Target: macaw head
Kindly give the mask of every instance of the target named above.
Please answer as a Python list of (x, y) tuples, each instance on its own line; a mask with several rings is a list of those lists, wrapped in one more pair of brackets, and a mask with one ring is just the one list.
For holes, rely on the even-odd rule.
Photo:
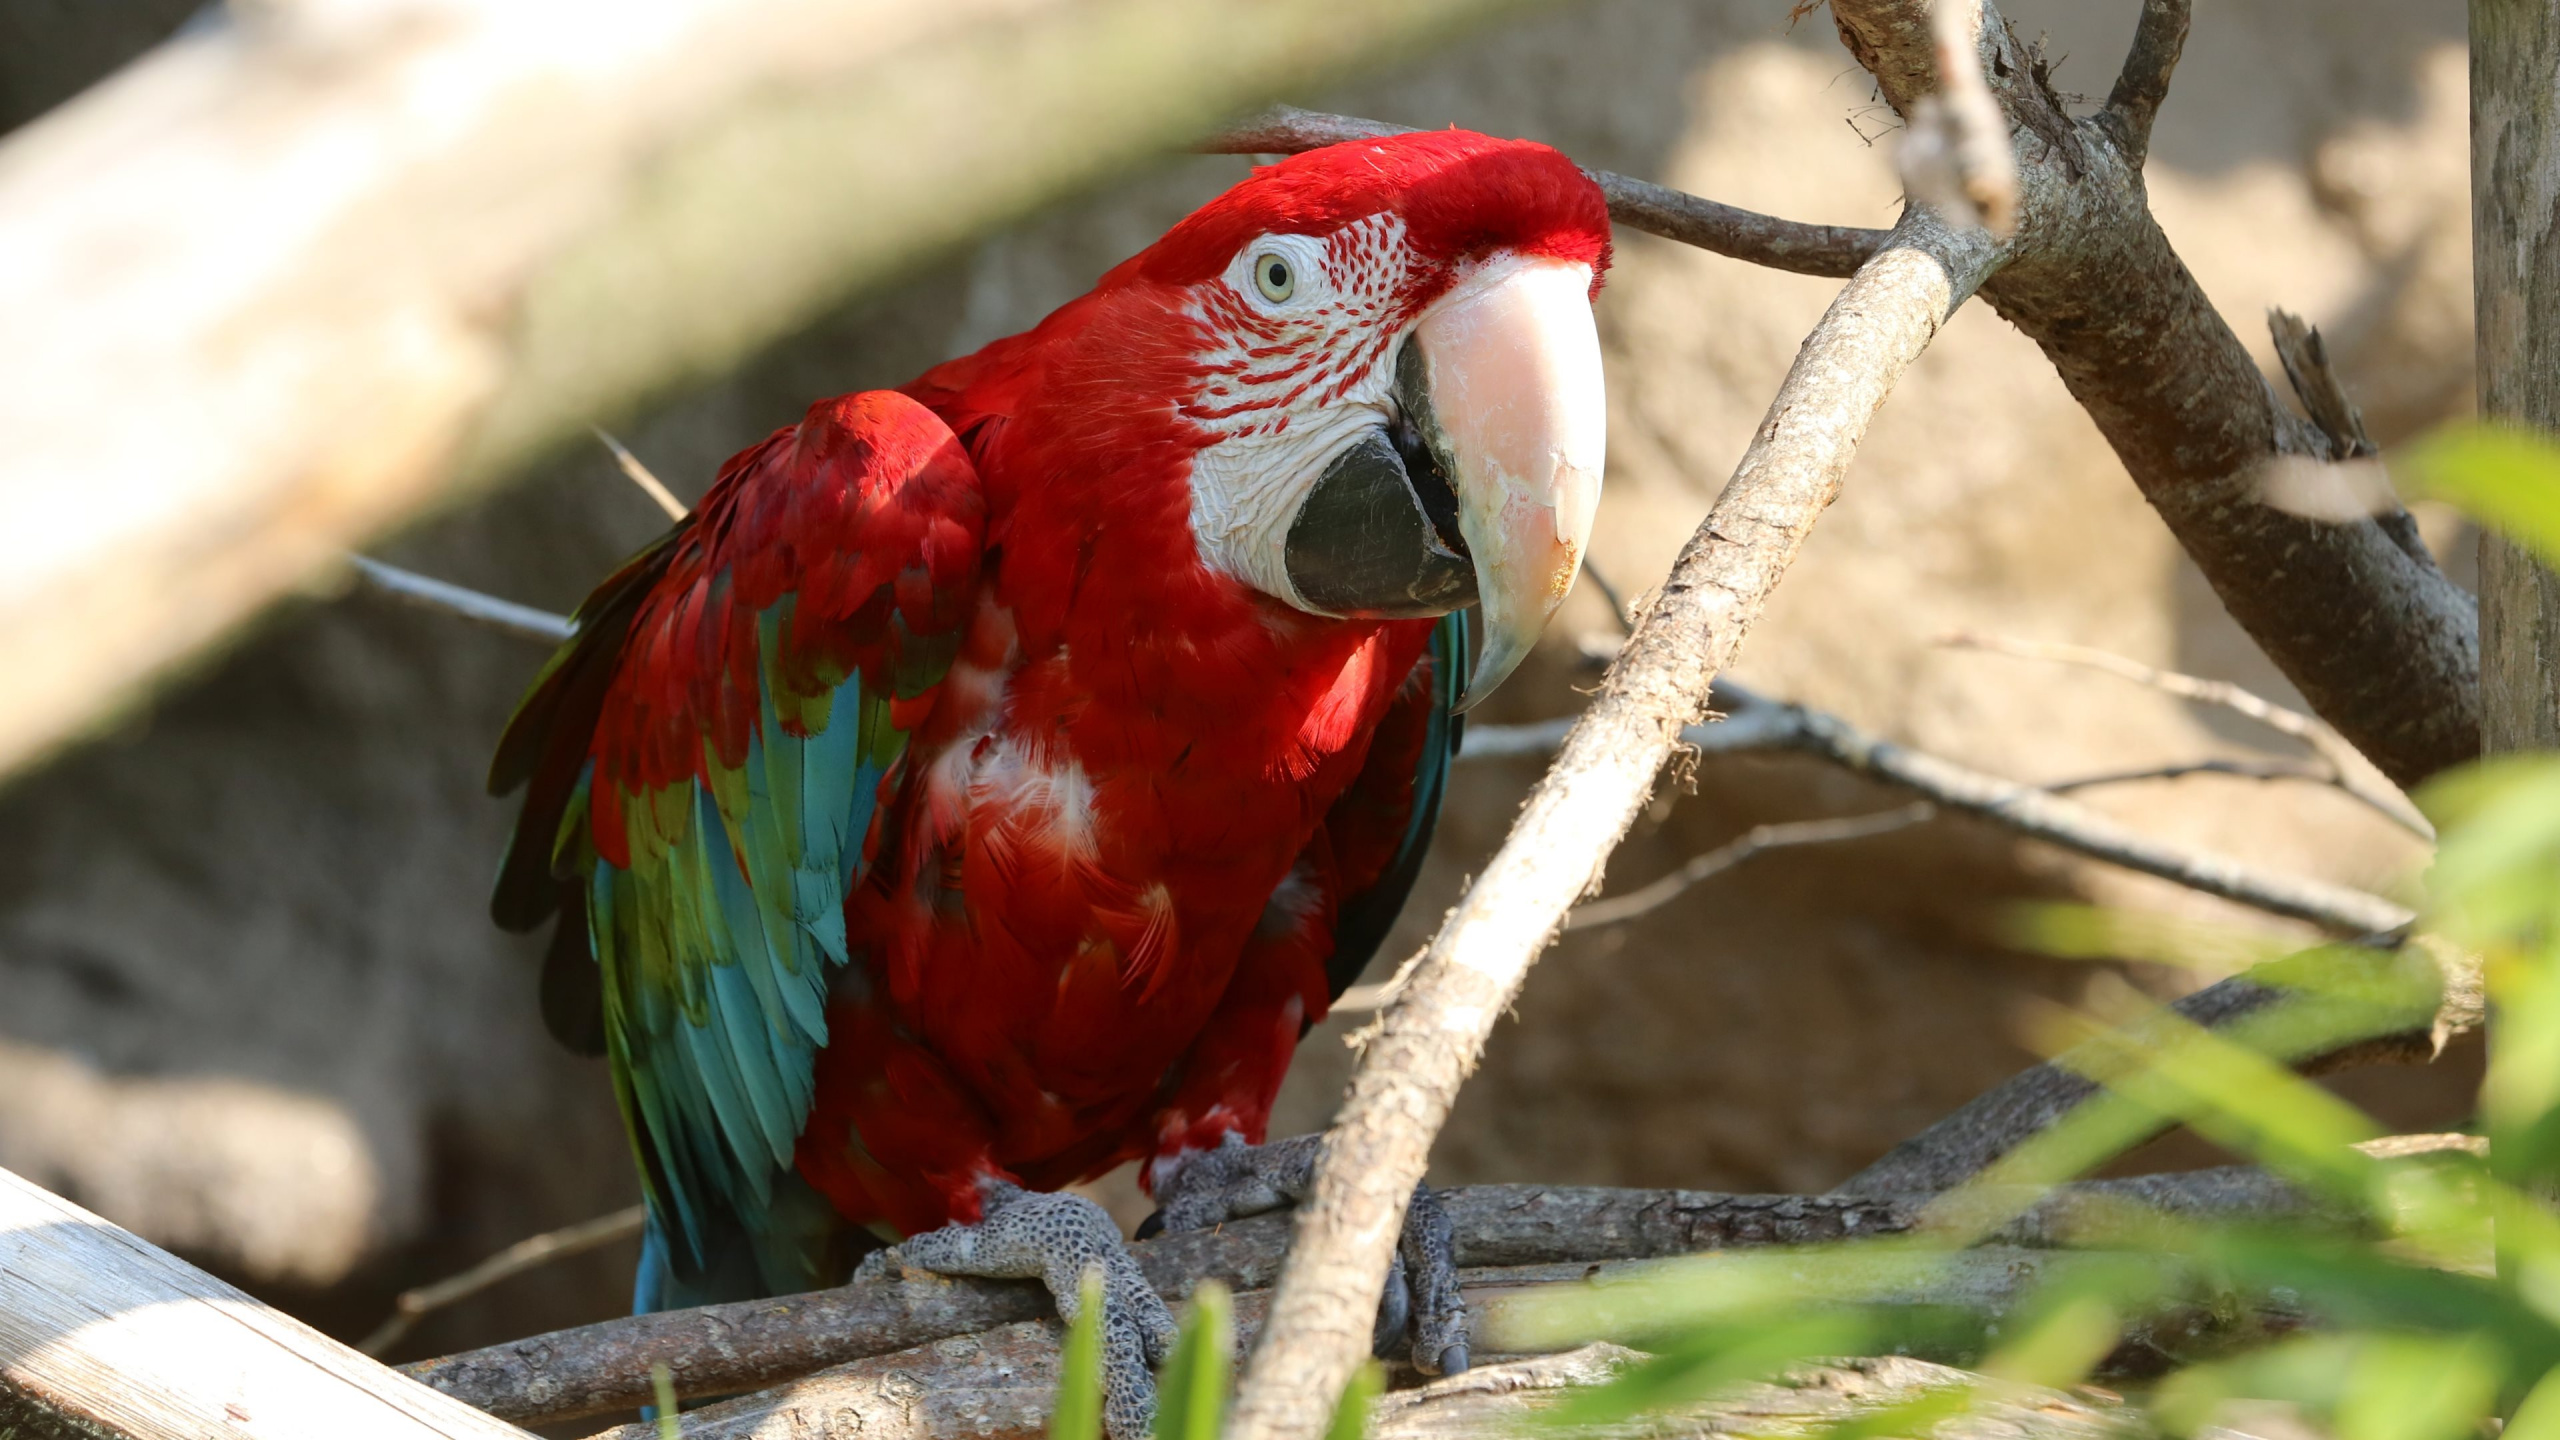
[(1203, 563), (1292, 608), (1331, 617), (1429, 617), (1477, 604), (1485, 638), (1464, 709), (1516, 668), (1574, 581), (1589, 538), (1604, 466), (1605, 392), (1592, 308), (1611, 251), (1607, 207), (1597, 186), (1560, 153), (1541, 145), (1447, 130), (1332, 146), (1261, 168), (1103, 281), (1169, 294), (1196, 338), (1178, 413), (1204, 442), (1192, 457), (1190, 522)]

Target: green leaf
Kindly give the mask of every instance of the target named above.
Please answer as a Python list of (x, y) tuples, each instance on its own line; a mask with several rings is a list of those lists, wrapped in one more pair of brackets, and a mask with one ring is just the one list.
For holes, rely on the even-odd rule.
[(2422, 495), (2452, 503), (2534, 551), (2545, 565), (2560, 566), (2560, 448), (2544, 437), (2520, 428), (2473, 423), (2445, 426), (2399, 454), (2393, 467), (2398, 477)]
[(656, 1426), (661, 1440), (680, 1440), (679, 1399), (673, 1383), (671, 1368), (664, 1362), (656, 1362), (649, 1368), (656, 1414)]
[(1229, 1293), (1221, 1283), (1207, 1280), (1195, 1291), (1174, 1348), (1160, 1376), (1158, 1406), (1154, 1427), (1155, 1440), (1217, 1440), (1222, 1433), (1225, 1408), (1232, 1382), (1232, 1308)]
[(1371, 1408), (1385, 1386), (1385, 1371), (1375, 1359), (1363, 1363), (1354, 1373), (1328, 1427), (1327, 1440), (1364, 1440), (1368, 1433)]
[(1080, 1280), (1077, 1312), (1067, 1331), (1062, 1350), (1059, 1393), (1048, 1430), (1049, 1440), (1100, 1440), (1104, 1394), (1102, 1370), (1102, 1335), (1105, 1304), (1103, 1278), (1098, 1264), (1086, 1267)]

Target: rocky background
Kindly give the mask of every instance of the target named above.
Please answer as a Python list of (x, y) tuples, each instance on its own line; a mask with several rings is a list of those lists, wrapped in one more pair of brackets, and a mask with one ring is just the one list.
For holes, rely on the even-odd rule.
[[(0, 791), (0, 1161), (346, 1335), (369, 1331), (399, 1288), (445, 1275), (520, 1236), (627, 1205), (636, 1193), (601, 1070), (552, 1046), (533, 1011), (536, 942), (495, 933), (481, 908), (508, 815), (479, 788), (490, 742), (541, 657), (532, 646), (359, 595), (317, 595), (284, 609), (112, 733)], [(1945, 818), (1898, 835), (1764, 858), (1632, 923), (1567, 939), (1537, 969), (1437, 1149), (1434, 1178), (1819, 1190), (2032, 1058), (2013, 1038), (2021, 999), (2079, 995), (2089, 969), (2010, 952), (1989, 937), (2003, 901), (2075, 896), (2263, 924), (2202, 899)], [(1954, 630), (2076, 642), (2290, 696), (2180, 555), (2033, 346), (1973, 305), (1904, 382), (1740, 665), (1739, 678), (1981, 768), (2039, 781), (2208, 755), (2266, 754), (2271, 737), (2119, 680), (1943, 646)], [(2155, 210), (2208, 291), (2276, 374), (2260, 316), (2280, 304), (2325, 327), (2378, 440), (2394, 444), (2471, 403), (2463, 6), (2456, 0), (2227, 0), (2203, 7), (2151, 154)], [(1450, 123), (1553, 141), (1580, 159), (1799, 219), (1883, 226), (1895, 212), (1892, 123), (1819, 14), (1790, 25), (1788, 0), (1590, 0), (1559, 6), (1303, 103), (1422, 125)], [(828, 393), (885, 384), (1029, 323), (1243, 172), (1243, 160), (1178, 158), (1034, 219), (848, 307), (739, 371), (639, 416), (600, 417), (689, 499), (721, 460)], [(1626, 234), (1600, 314), (1612, 390), (1612, 464), (1593, 559), (1632, 592), (1659, 575), (1733, 466), (1797, 344), (1836, 287)], [(560, 610), (662, 522), (601, 454), (579, 451), (378, 549), (386, 559)], [(2417, 843), (2333, 790), (2209, 777), (2090, 791), (2091, 801), (2152, 831), (2302, 873), (2387, 888), (2423, 858)], [(1655, 807), (1610, 870), (1610, 890), (1631, 889), (1758, 822), (1889, 808), (1901, 799), (1806, 762), (1723, 758)], [(30, 121), (186, 18), (168, 0), (0, 0), (0, 127)], [(421, 1328), (401, 1353), (423, 1354), (617, 1313), (627, 1295), (628, 1247), (518, 1280)], [(1505, 829), (1536, 767), (1501, 761), (1463, 768), (1435, 857), (1384, 965), (1414, 949)], [(2063, 88), (2104, 95), (2138, 8), (2131, 0), (2013, 0), (2020, 31), (2045, 34)], [(1486, 719), (1525, 720), (1569, 712), (1612, 623), (1587, 586)], [(2446, 1125), (2466, 1114), (2476, 1056), (2348, 1078), (2345, 1088), (2401, 1125)], [(1311, 1035), (1282, 1107), (1281, 1129), (1320, 1125), (1349, 1067), (1339, 1020)], [(2469, 574), (2469, 538), (2431, 526), (2450, 569)], [(2172, 1139), (2147, 1158), (2197, 1164), (2203, 1147)], [(2135, 980), (2165, 994), (2193, 978), (2143, 971)]]

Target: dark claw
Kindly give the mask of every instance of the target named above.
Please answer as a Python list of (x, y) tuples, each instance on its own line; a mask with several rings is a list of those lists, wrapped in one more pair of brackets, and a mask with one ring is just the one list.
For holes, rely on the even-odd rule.
[(1389, 1269), (1373, 1331), (1373, 1354), (1383, 1358), (1391, 1357), (1405, 1345), (1412, 1312), (1410, 1291), (1401, 1257)]
[(1469, 1346), (1464, 1340), (1448, 1346), (1442, 1354), (1439, 1374), (1445, 1377), (1463, 1374), (1470, 1368)]
[(1165, 1212), (1159, 1207), (1141, 1221), (1136, 1228), (1133, 1239), (1137, 1241), (1145, 1241), (1156, 1237), (1165, 1232)]

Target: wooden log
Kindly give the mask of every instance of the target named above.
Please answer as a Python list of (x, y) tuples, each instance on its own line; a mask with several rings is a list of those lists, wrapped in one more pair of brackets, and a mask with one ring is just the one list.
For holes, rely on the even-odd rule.
[(0, 1435), (39, 1440), (414, 1440), (528, 1440), (527, 1432), (410, 1380), (20, 1177), (0, 1169)]
[(225, 8), (0, 146), (0, 512), (1, 771), (28, 762), (290, 587), (340, 566), (343, 550), (679, 383), (726, 369), (867, 283), (1306, 81), (1390, 56), (1494, 8), (1498, 0), (420, 0), (381, 6), (273, 0)]

